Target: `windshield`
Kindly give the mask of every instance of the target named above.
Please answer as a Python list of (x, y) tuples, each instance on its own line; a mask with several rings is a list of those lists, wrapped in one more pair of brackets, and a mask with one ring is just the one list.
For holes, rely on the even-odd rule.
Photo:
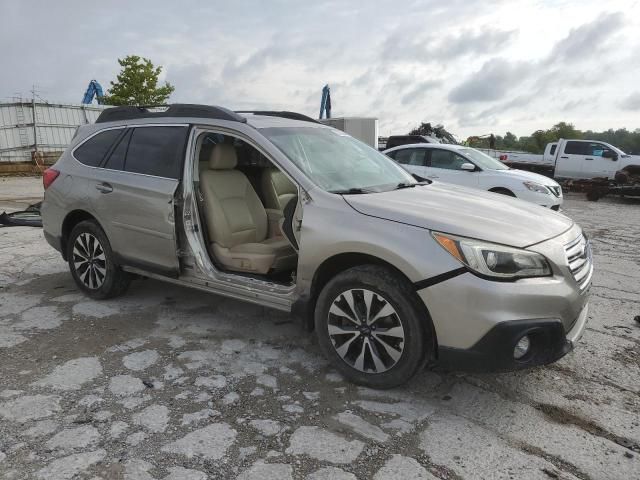
[(458, 149), (458, 152), (466, 156), (470, 159), (478, 166), (483, 169), (492, 170), (504, 170), (510, 168), (498, 160), (491, 157), (482, 152), (472, 148)]
[(397, 188), (401, 184), (413, 185), (417, 183), (411, 175), (386, 156), (341, 131), (327, 128), (303, 127), (284, 128), (283, 127), (260, 129), (262, 133), (288, 157), (301, 170), (316, 184), (321, 188), (332, 193), (363, 193), (387, 191)]

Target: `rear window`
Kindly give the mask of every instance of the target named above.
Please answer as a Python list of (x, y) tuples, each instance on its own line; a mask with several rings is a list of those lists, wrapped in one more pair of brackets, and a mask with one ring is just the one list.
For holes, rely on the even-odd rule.
[(564, 153), (567, 154), (583, 155), (586, 154), (586, 147), (587, 145), (583, 142), (572, 141), (568, 141), (565, 147)]
[(550, 149), (550, 153), (551, 155), (555, 154), (557, 146), (555, 143), (554, 145), (552, 145)]
[(80, 162), (88, 166), (96, 167), (100, 165), (109, 150), (113, 144), (122, 133), (123, 129), (112, 129), (99, 133), (92, 137), (81, 145), (73, 152), (73, 156)]
[(175, 179), (179, 179), (182, 167), (182, 162), (188, 127), (170, 127), (160, 126), (158, 127), (143, 127), (135, 128), (131, 136), (125, 162), (125, 171)]
[(426, 166), (426, 149), (402, 149), (404, 150), (399, 150), (394, 158), (399, 163), (404, 165), (417, 166)]

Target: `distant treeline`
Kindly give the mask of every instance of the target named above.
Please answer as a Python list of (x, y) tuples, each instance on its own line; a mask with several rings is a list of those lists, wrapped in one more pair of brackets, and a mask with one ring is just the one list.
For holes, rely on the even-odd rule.
[[(595, 132), (590, 130), (582, 131), (575, 128), (573, 124), (561, 122), (546, 130), (537, 130), (529, 136), (518, 137), (509, 131), (503, 136), (495, 135), (495, 148), (499, 150), (515, 150), (536, 153), (543, 153), (546, 145), (561, 138), (571, 139), (599, 140), (610, 144), (619, 148), (629, 155), (640, 155), (640, 128), (632, 131), (623, 128), (615, 130), (611, 129), (601, 132)], [(470, 145), (489, 149), (489, 138), (476, 138), (470, 137)]]

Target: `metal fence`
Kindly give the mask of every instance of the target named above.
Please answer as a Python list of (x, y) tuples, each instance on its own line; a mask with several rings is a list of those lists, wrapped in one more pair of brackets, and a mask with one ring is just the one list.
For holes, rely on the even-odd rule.
[(105, 107), (96, 105), (73, 105), (53, 104), (33, 100), (7, 103), (0, 103), (0, 162), (30, 162), (34, 157), (34, 153), (38, 152), (47, 157), (63, 151), (70, 142), (78, 126), (94, 122)]

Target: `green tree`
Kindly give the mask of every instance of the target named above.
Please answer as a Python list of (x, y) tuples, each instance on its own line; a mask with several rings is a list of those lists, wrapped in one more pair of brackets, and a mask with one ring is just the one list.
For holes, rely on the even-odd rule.
[(127, 105), (164, 105), (175, 88), (166, 81), (163, 86), (158, 86), (158, 78), (162, 70), (161, 66), (155, 67), (151, 60), (134, 55), (130, 55), (117, 61), (122, 68), (115, 82), (111, 80), (111, 87), (103, 99), (103, 104), (116, 106)]
[(581, 139), (583, 136), (582, 132), (576, 129), (573, 124), (564, 122), (560, 122), (553, 126), (548, 132), (551, 137), (553, 137), (553, 142), (561, 138), (568, 139)]
[(518, 137), (511, 132), (507, 131), (503, 139), (503, 144), (505, 149), (513, 149), (517, 147), (518, 143)]
[(443, 140), (447, 143), (453, 144), (457, 144), (458, 142), (453, 135), (446, 130), (443, 125), (439, 125), (433, 126), (429, 123), (422, 122), (419, 126), (411, 130), (407, 135), (418, 135), (431, 136), (439, 138)]

